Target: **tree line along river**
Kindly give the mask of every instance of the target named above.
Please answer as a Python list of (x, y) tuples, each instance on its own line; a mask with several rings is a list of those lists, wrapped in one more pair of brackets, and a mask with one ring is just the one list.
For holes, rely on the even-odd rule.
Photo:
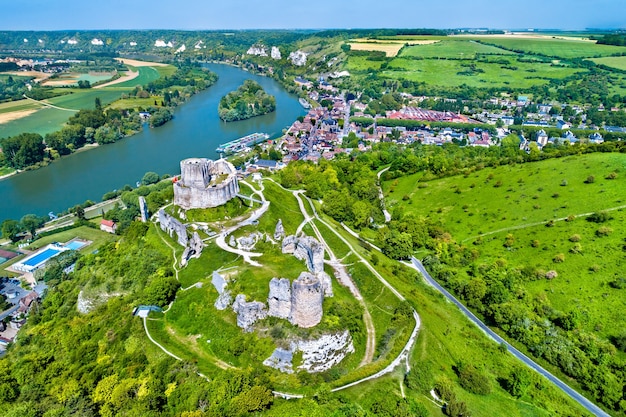
[[(209, 69), (218, 74), (219, 79), (213, 86), (191, 98), (188, 102), (176, 109), (173, 120), (163, 126), (153, 129), (146, 128), (140, 133), (111, 144), (72, 154), (40, 169), (26, 172), (0, 180), (0, 222), (9, 218), (18, 220), (24, 215), (30, 213), (44, 215), (51, 211), (56, 213), (87, 200), (99, 201), (104, 193), (121, 188), (127, 184), (134, 186), (148, 170), (163, 174), (178, 174), (180, 160), (191, 157), (217, 158), (216, 148), (221, 144), (255, 132), (264, 132), (275, 138), (299, 116), (305, 113), (296, 96), (288, 93), (275, 80), (249, 73), (239, 68), (222, 64), (206, 64)], [(239, 87), (248, 78), (259, 83), (267, 93), (276, 97), (276, 112), (246, 120), (226, 123), (219, 120), (217, 108), (221, 97)]]

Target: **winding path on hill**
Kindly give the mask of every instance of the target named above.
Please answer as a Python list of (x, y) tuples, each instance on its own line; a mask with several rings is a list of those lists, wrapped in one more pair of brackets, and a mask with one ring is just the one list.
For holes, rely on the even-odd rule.
[[(330, 260), (324, 262), (333, 268), (335, 273), (335, 277), (340, 284), (347, 288), (359, 303), (363, 309), (363, 320), (366, 327), (366, 347), (363, 359), (359, 364), (359, 368), (372, 362), (375, 351), (376, 342), (375, 337), (375, 328), (373, 320), (362, 295), (360, 291), (352, 279), (345, 266), (336, 256), (313, 221), (314, 217), (309, 215), (302, 200), (301, 196), (303, 196), (304, 190), (289, 190), (269, 177), (265, 179), (271, 181), (284, 190), (293, 194), (297, 201), (301, 212), (305, 219), (300, 223), (295, 234), (297, 236), (306, 224), (310, 224), (319, 241), (324, 247), (329, 256)], [(312, 207), (315, 215), (316, 213), (314, 207)]]

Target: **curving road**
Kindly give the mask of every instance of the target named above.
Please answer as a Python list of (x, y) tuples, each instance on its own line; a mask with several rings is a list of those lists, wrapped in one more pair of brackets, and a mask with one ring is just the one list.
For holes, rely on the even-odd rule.
[(506, 345), (507, 348), (512, 354), (526, 365), (545, 377), (553, 383), (569, 396), (595, 416), (610, 417), (607, 413), (545, 369), (521, 352), (507, 342), (501, 337), (495, 333), (450, 293), (435, 281), (426, 270), (420, 261), (414, 257), (411, 257), (412, 266), (420, 272), (428, 284), (432, 286), (458, 307), (464, 315), (468, 318), (492, 339), (498, 343)]

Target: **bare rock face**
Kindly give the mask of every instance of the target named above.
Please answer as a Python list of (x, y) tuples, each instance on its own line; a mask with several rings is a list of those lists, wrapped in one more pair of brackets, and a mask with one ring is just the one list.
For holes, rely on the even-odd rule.
[(230, 235), (229, 244), (232, 247), (236, 247), (236, 241), (233, 235)]
[(199, 258), (205, 246), (204, 243), (197, 232), (194, 232), (191, 239), (189, 239), (187, 246), (182, 254), (181, 265), (185, 266), (190, 258)]
[(269, 284), (269, 290), (268, 303), (269, 311), (267, 315), (284, 319), (289, 319), (291, 314), (292, 294), (290, 280), (285, 278), (280, 279), (278, 278), (273, 278)]
[(317, 325), (321, 320), (323, 312), (322, 307), (324, 296), (322, 286), (318, 278), (307, 272), (303, 272), (293, 283), (292, 288), (291, 301), (291, 323), (300, 327), (307, 328)]
[(297, 368), (305, 370), (311, 373), (326, 371), (340, 362), (350, 353), (355, 351), (351, 336), (348, 330), (343, 331), (345, 332), (333, 334), (326, 334), (317, 339), (297, 342), (297, 350), (302, 351), (302, 357), (303, 363)]
[(282, 372), (291, 374), (293, 371), (293, 367), (292, 363), (293, 357), (293, 352), (288, 349), (276, 348), (270, 357), (263, 362), (264, 365), (277, 369)]
[(293, 65), (298, 66), (303, 66), (306, 64), (307, 58), (307, 54), (300, 50), (296, 50), (298, 51), (291, 52), (289, 56), (289, 60), (291, 61)]
[(304, 260), (310, 272), (316, 274), (324, 271), (324, 249), (320, 242), (309, 236), (297, 237), (292, 235), (284, 238), (282, 244), (282, 253), (293, 253), (295, 257), (301, 260)]
[(279, 240), (284, 238), (285, 237), (285, 233), (281, 218), (279, 219), (276, 225), (274, 235), (274, 239)]
[(278, 47), (274, 46), (272, 46), (271, 49), (271, 58), (275, 59), (276, 60), (280, 60), (281, 58), (281, 53)]
[(259, 301), (245, 302), (245, 295), (240, 294), (236, 296), (235, 301), (232, 306), (233, 310), (237, 313), (237, 325), (245, 331), (249, 332), (253, 330), (253, 326), (256, 321), (264, 319), (267, 317), (267, 311), (265, 305)]
[(249, 55), (253, 55), (265, 57), (267, 56), (266, 47), (262, 44), (256, 44), (252, 46), (247, 50), (246, 54)]
[(172, 238), (175, 233), (177, 236), (177, 241), (181, 246), (186, 247), (188, 242), (188, 237), (187, 233), (186, 228), (182, 223), (175, 218), (166, 213), (163, 209), (160, 209), (158, 213), (158, 219), (161, 229), (165, 232)]

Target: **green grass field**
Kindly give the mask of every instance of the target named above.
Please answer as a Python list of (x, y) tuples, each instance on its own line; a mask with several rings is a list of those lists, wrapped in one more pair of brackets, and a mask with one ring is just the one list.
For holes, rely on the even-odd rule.
[(485, 54), (508, 55), (515, 53), (488, 45), (485, 45), (472, 40), (444, 40), (433, 44), (421, 45), (416, 45), (407, 47), (402, 50), (399, 56), (408, 58), (412, 57), (431, 58), (451, 58), (474, 59), (477, 54)]
[(64, 243), (76, 237), (83, 239), (93, 241), (91, 245), (86, 246), (81, 250), (89, 253), (96, 249), (103, 244), (117, 240), (118, 236), (85, 226), (80, 226), (80, 227), (61, 232), (41, 238), (32, 243), (28, 248), (30, 250), (35, 250), (54, 242)]
[[(161, 75), (160, 71), (168, 76), (171, 70), (166, 69), (169, 67), (136, 67), (128, 66), (133, 71), (139, 71), (139, 75), (135, 78), (115, 85), (110, 87), (121, 88), (119, 87), (132, 88), (144, 85), (159, 78)], [(171, 67), (174, 68), (174, 72), (176, 67)], [(160, 70), (157, 68), (161, 68)]]
[(43, 135), (59, 130), (74, 112), (65, 111), (52, 108), (42, 108), (34, 113), (20, 119), (10, 121), (0, 125), (0, 138), (14, 136), (24, 132), (35, 133)]
[(10, 112), (27, 110), (38, 109), (42, 107), (42, 106), (38, 104), (28, 100), (22, 100), (12, 101), (0, 103), (0, 113), (6, 113)]
[[(585, 213), (626, 205), (625, 184), (626, 155), (611, 153), (567, 157), (526, 164), (484, 169), (465, 176), (458, 176), (420, 183), (417, 175), (400, 178), (395, 186), (394, 181), (382, 183), (390, 210), (397, 205), (423, 216), (430, 216), (440, 221), (456, 240), (462, 241), (484, 233)], [(613, 172), (619, 172), (616, 179), (608, 180), (604, 177)], [(584, 183), (588, 176), (595, 176), (595, 182), (590, 184)], [(409, 197), (408, 203), (402, 200), (405, 195)], [(565, 180), (568, 185), (561, 185)]]
[[(466, 60), (439, 60), (433, 59), (415, 60), (403, 58), (396, 58), (390, 62), (388, 69), (382, 72), (382, 76), (389, 78), (401, 78), (413, 81), (419, 81), (438, 86), (458, 86), (464, 84), (474, 87), (501, 87), (508, 86), (512, 88), (526, 88), (537, 85), (542, 85), (548, 83), (550, 79), (561, 79), (577, 73), (581, 73), (585, 70), (556, 66), (544, 63), (532, 63), (520, 62), (514, 59), (510, 59), (510, 64), (506, 65)], [(474, 65), (477, 71), (472, 71), (469, 65)]]
[(617, 57), (613, 57), (595, 58), (591, 60), (597, 64), (598, 64), (626, 71), (626, 56), (621, 56)]
[(617, 54), (626, 53), (626, 47), (607, 45), (599, 45), (589, 41), (564, 40), (560, 39), (523, 39), (519, 38), (505, 39), (500, 37), (488, 38), (484, 37), (479, 40), (486, 44), (494, 45), (515, 51), (522, 51), (526, 53), (530, 53), (565, 59), (591, 57), (599, 57)]

